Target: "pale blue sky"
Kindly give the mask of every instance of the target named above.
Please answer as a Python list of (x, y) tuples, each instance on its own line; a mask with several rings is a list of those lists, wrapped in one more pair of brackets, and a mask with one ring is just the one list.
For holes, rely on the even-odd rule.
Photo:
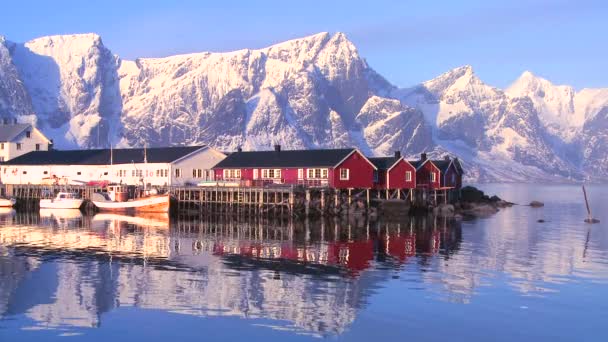
[(245, 48), (258, 48), (289, 39), (326, 31), (345, 32), (371, 66), (397, 86), (408, 86), (429, 79), (454, 67), (470, 63), (481, 78), (489, 84), (501, 87), (508, 85), (526, 69), (557, 83), (571, 84), (577, 87), (608, 87), (607, 47), (608, 25), (608, 1), (589, 0), (567, 1), (532, 0), (524, 1), (516, 0), (499, 2), (476, 0), (450, 1), (389, 1), (385, 0), (363, 1), (229, 1), (177, 1), (136, 0), (76, 1), (17, 1), (3, 1), (0, 7), (0, 34), (13, 41), (22, 42), (43, 35), (90, 32), (100, 33), (106, 46), (123, 58), (156, 57), (180, 53), (207, 51), (227, 51)]

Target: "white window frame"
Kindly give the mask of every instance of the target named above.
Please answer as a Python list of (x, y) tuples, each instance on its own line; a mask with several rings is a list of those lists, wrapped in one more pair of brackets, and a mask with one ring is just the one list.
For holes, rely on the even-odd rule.
[(436, 183), (436, 172), (431, 172), (430, 175), (430, 181), (434, 183), (435, 181)]
[(180, 168), (176, 168), (175, 170), (175, 174), (174, 172), (176, 178), (181, 178), (182, 174), (181, 170)]
[(240, 179), (241, 177), (241, 169), (224, 169), (223, 172), (224, 179)]
[(253, 179), (257, 180), (259, 177), (259, 170), (257, 169), (253, 169)]
[(344, 181), (348, 181), (349, 179), (349, 169), (347, 168), (340, 168), (339, 171), (340, 175), (339, 173), (340, 180)]
[(282, 170), (280, 169), (262, 169), (261, 171), (262, 179), (280, 179), (282, 174)]
[(405, 178), (406, 182), (411, 182), (412, 180), (412, 171), (406, 171)]
[(327, 179), (328, 177), (328, 169), (326, 168), (309, 168), (311, 169), (307, 169), (307, 178), (310, 179)]
[(304, 169), (299, 168), (298, 171), (298, 179), (304, 179)]

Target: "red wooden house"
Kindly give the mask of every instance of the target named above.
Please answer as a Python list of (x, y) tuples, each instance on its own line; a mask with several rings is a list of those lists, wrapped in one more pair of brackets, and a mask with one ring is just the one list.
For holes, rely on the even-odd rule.
[(374, 179), (375, 184), (374, 189), (411, 189), (416, 188), (416, 168), (401, 156), (400, 152), (396, 151), (394, 156), (390, 157), (385, 157), (369, 158), (372, 163), (376, 166), (377, 170)]
[(441, 185), (440, 181), (441, 171), (429, 158), (428, 160), (426, 153), (421, 153), (421, 160), (409, 162), (416, 168), (416, 188), (440, 189)]
[(419, 161), (410, 162), (416, 169), (416, 180), (418, 188), (438, 189), (445, 188), (454, 188), (459, 189), (462, 185), (462, 166), (457, 158), (452, 159), (447, 156), (442, 160), (431, 160), (427, 158), (426, 153), (422, 153)]
[(357, 149), (329, 149), (307, 150), (281, 150), (280, 145), (276, 145), (274, 151), (238, 151), (229, 155), (214, 167), (215, 179), (221, 181), (238, 181), (242, 185), (249, 185), (258, 186), (270, 184), (298, 184), (312, 186), (325, 186), (340, 189), (355, 188), (370, 189), (374, 186), (373, 177), (377, 167)]

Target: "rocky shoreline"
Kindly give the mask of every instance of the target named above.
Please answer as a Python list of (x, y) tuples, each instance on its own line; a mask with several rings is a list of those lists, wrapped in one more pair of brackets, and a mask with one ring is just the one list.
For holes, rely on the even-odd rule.
[(502, 199), (495, 195), (490, 197), (480, 190), (471, 186), (467, 186), (461, 189), (461, 195), (459, 201), (451, 204), (440, 204), (434, 207), (430, 210), (434, 215), (442, 217), (462, 218), (471, 217), (486, 217), (495, 214), (501, 209), (510, 207), (515, 204)]

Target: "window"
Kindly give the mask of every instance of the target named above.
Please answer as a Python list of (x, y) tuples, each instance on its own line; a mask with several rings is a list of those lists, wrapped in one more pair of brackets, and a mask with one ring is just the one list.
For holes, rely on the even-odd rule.
[(259, 170), (257, 169), (253, 169), (253, 179), (258, 179), (259, 175)]
[(431, 172), (430, 175), (430, 181), (432, 182), (436, 182), (436, 174), (435, 172)]
[(78, 170), (77, 175), (81, 175), (81, 172), (79, 171)]
[(0, 149), (3, 150), (4, 150), (4, 146), (5, 144), (4, 143), (0, 143)]
[(23, 174), (27, 174), (27, 171), (23, 171)]
[(40, 151), (40, 144), (35, 144), (35, 149), (36, 151)]
[(262, 178), (265, 179), (276, 179), (281, 178), (281, 169), (262, 169)]
[(340, 171), (340, 180), (349, 180), (349, 169), (343, 168), (341, 168)]
[(307, 169), (307, 178), (312, 179), (324, 179), (328, 178), (328, 169)]
[(241, 177), (241, 170), (239, 169), (224, 169), (223, 172), (224, 179), (240, 179)]
[(140, 178), (144, 177), (143, 176), (143, 170), (137, 170), (136, 172), (136, 176)]
[(46, 175), (48, 174), (48, 171), (44, 171), (43, 174)]
[(5, 161), (5, 157), (0, 157), (0, 162), (4, 162)]
[(192, 173), (192, 177), (195, 178), (202, 178), (203, 176), (203, 170), (201, 169), (193, 169)]
[(304, 177), (304, 170), (302, 169), (298, 169), (298, 179), (303, 179)]
[(107, 170), (106, 172), (103, 173), (104, 176), (107, 176), (108, 174)]
[(16, 149), (19, 150), (23, 149), (22, 148), (22, 144), (21, 143), (17, 143), (16, 145)]
[(456, 174), (452, 173), (451, 176), (451, 181), (453, 185), (456, 183)]
[(405, 179), (408, 183), (409, 182), (412, 180), (412, 172), (410, 171), (406, 171), (405, 175)]
[(378, 172), (379, 171), (375, 170), (373, 172), (373, 180), (376, 184), (378, 182), (379, 174), (378, 176)]
[(30, 131), (26, 131), (26, 138), (31, 138), (31, 132)]

